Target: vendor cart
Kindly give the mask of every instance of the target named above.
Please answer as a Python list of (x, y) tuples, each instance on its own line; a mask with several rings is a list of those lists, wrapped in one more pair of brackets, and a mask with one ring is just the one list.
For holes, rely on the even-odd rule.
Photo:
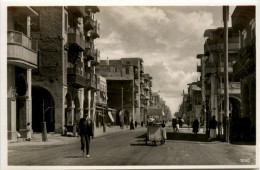
[(156, 147), (158, 141), (161, 145), (165, 143), (165, 138), (163, 136), (163, 131), (161, 125), (161, 123), (149, 123), (147, 126), (147, 135), (145, 139), (146, 144), (147, 146), (148, 141), (151, 141)]

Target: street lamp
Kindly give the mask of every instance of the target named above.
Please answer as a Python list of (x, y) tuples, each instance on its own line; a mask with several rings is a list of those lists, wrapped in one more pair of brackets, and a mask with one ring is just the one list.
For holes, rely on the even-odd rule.
[[(121, 92), (122, 92), (122, 111), (121, 114), (123, 114), (123, 90), (124, 90), (123, 86), (121, 87)], [(123, 123), (124, 123), (124, 121), (122, 121), (123, 123), (122, 123), (122, 129), (123, 129)], [(122, 118), (122, 115), (121, 115), (120, 120)], [(125, 116), (123, 115), (123, 116)]]

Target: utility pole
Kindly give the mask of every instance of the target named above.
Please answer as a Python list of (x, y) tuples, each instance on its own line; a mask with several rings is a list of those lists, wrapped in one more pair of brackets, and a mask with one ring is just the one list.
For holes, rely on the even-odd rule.
[(229, 107), (229, 89), (228, 68), (228, 28), (229, 10), (229, 6), (223, 6), (223, 12), (224, 30), (224, 91), (225, 97), (224, 95), (225, 107), (226, 124), (225, 133), (225, 141), (229, 143), (230, 141), (230, 132)]

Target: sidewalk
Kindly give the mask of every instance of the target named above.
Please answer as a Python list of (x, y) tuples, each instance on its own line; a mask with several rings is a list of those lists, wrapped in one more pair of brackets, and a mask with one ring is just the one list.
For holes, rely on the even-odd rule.
[[(71, 135), (63, 136), (61, 134), (49, 133), (47, 135), (47, 142), (42, 142), (42, 134), (40, 133), (33, 133), (31, 141), (27, 141), (23, 138), (20, 138), (16, 141), (8, 141), (8, 146), (19, 146), (38, 145), (59, 145), (72, 143), (76, 141), (79, 141), (79, 138), (70, 136)], [(106, 127), (106, 132), (103, 132), (103, 127), (96, 128), (94, 138), (96, 138), (109, 135), (116, 133), (120, 133), (131, 130), (130, 129), (130, 126), (124, 126), (124, 129), (122, 129), (118, 126), (113, 126), (109, 127)], [(138, 126), (136, 130), (140, 130), (146, 128), (144, 127)]]

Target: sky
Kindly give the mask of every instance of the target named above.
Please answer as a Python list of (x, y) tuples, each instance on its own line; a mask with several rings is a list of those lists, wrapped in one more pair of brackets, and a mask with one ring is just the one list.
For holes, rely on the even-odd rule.
[[(100, 6), (100, 12), (96, 16), (100, 23), (101, 35), (95, 42), (96, 46), (101, 52), (101, 60), (109, 59), (132, 58), (143, 58), (144, 72), (150, 74), (153, 78), (152, 92), (160, 91), (160, 94), (170, 108), (172, 115), (177, 112), (182, 101), (181, 95), (183, 90), (187, 93), (187, 84), (196, 81), (200, 75), (197, 71), (197, 65), (201, 62), (196, 58), (197, 54), (202, 54), (205, 40), (203, 36), (205, 29), (212, 29), (223, 26), (222, 15), (222, 6), (134, 6), (125, 6), (121, 7), (115, 6)], [(229, 13), (232, 14), (234, 7), (230, 7)]]

